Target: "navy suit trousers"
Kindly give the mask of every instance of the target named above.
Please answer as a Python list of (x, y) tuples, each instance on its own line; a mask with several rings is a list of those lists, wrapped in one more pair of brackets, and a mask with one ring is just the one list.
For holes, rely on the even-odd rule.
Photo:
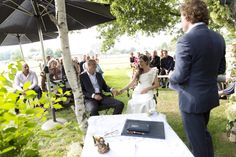
[(210, 112), (211, 111), (204, 113), (189, 113), (182, 111), (181, 110), (183, 124), (184, 126), (185, 131), (190, 144), (190, 149), (194, 156), (195, 157), (214, 157), (214, 154), (212, 140), (210, 133), (208, 132), (207, 125), (209, 120)]
[(124, 107), (124, 106), (123, 102), (120, 101), (115, 99), (112, 97), (107, 96), (103, 96), (103, 99), (100, 101), (98, 101), (94, 99), (85, 99), (85, 106), (87, 111), (90, 112), (91, 117), (92, 116), (99, 115), (98, 111), (104, 110), (106, 109), (113, 108), (114, 110), (113, 114), (115, 115), (116, 114), (121, 114)]

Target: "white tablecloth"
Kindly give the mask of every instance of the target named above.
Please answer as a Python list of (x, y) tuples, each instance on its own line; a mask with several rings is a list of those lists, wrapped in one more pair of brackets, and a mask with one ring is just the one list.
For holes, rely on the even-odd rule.
[[(154, 113), (151, 117), (144, 113), (142, 114), (133, 114), (113, 115), (95, 116), (91, 117), (88, 121), (89, 125), (85, 139), (84, 146), (81, 157), (152, 157), (150, 156), (159, 157), (193, 157), (193, 156), (186, 146), (176, 134), (166, 121), (165, 115), (161, 114)], [(164, 122), (165, 135), (165, 139), (156, 139), (136, 137), (122, 136), (121, 135), (122, 130), (126, 119), (145, 120), (156, 121), (160, 121)], [(106, 142), (108, 142), (111, 150), (105, 154), (99, 154), (96, 147), (94, 145), (92, 135), (99, 136), (103, 136)]]

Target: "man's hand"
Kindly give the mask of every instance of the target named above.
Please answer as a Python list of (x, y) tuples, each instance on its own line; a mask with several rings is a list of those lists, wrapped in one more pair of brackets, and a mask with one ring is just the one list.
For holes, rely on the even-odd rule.
[(117, 93), (117, 95), (119, 95), (123, 93), (125, 91), (123, 90), (119, 90)]
[(170, 71), (168, 75), (168, 78), (170, 78), (173, 73), (173, 71)]
[(98, 101), (102, 100), (102, 96), (97, 94), (95, 94), (94, 99)]
[(230, 76), (228, 79), (227, 77), (225, 82), (228, 83), (232, 82), (232, 78)]

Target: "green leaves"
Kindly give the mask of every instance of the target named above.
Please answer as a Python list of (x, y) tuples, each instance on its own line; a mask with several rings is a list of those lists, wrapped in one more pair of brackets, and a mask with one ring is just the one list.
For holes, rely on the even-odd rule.
[(14, 108), (16, 106), (12, 103), (4, 103), (6, 104), (1, 104), (0, 107), (0, 109), (9, 110)]
[(231, 15), (232, 15), (230, 10), (228, 6), (226, 5), (220, 5), (220, 1), (208, 0), (208, 2), (210, 13), (210, 17), (211, 17), (213, 22), (219, 26), (221, 27), (225, 27), (227, 30), (231, 32), (235, 32), (235, 21), (232, 17)]
[[(2, 74), (0, 74), (0, 85), (2, 86), (0, 90), (1, 92), (3, 87), (4, 89), (3, 85), (4, 87), (4, 85), (10, 87), (12, 86), (10, 81)], [(5, 87), (5, 89), (6, 89), (6, 88)]]
[(63, 94), (66, 96), (70, 96), (71, 95), (71, 91), (67, 91)]
[[(30, 83), (25, 83), (23, 87), (26, 91), (22, 94), (20, 90), (14, 94), (12, 88), (11, 90), (13, 80), (15, 76), (17, 71), (21, 70), (21, 61), (16, 63), (12, 63), (8, 65), (8, 72), (0, 73), (0, 156), (37, 156), (38, 152), (37, 144), (33, 143), (29, 146), (27, 145), (31, 140), (39, 131), (37, 126), (41, 120), (45, 120), (45, 114), (44, 109), (35, 107), (39, 104), (39, 100), (37, 100), (35, 91), (31, 90), (27, 90), (31, 86)], [(19, 110), (19, 115), (14, 111), (17, 109)]]
[(30, 82), (26, 82), (23, 86), (23, 90), (27, 90), (31, 85), (31, 83)]
[(110, 23), (102, 25), (99, 29), (101, 31), (101, 35), (104, 40), (102, 47), (102, 51), (106, 51), (114, 45), (115, 39), (126, 33), (129, 35), (133, 35), (137, 32), (141, 32), (147, 34), (157, 33), (162, 30), (171, 28), (177, 23), (176, 16), (179, 17), (178, 9), (175, 4), (175, 0), (170, 1), (168, 0), (111, 0), (100, 0), (99, 2), (111, 3), (111, 10), (112, 14), (116, 17), (116, 20)]
[(15, 147), (14, 146), (10, 146), (0, 151), (0, 155), (3, 154), (4, 154), (15, 149)]
[[(12, 123), (15, 119), (16, 121), (16, 116), (14, 114), (7, 112), (6, 111), (3, 115), (3, 120), (4, 118), (5, 122), (10, 122), (10, 126), (14, 125), (14, 123)], [(6, 124), (5, 126), (7, 126)]]
[[(91, 0), (93, 1), (111, 4), (111, 10), (112, 14), (116, 17), (116, 20), (99, 26), (100, 38), (103, 38), (102, 51), (105, 52), (111, 48), (115, 43), (115, 42), (121, 35), (126, 34), (131, 36), (138, 32), (141, 32), (148, 35), (152, 35), (153, 33), (157, 33), (161, 31), (176, 31), (175, 25), (180, 22), (180, 15), (179, 10), (180, 0)], [(235, 33), (235, 19), (233, 19), (233, 11), (236, 18), (235, 8), (230, 8), (224, 4), (224, 6), (220, 5), (219, 0), (207, 0), (211, 18), (210, 27), (216, 29), (224, 27), (230, 31)]]
[(56, 103), (58, 104), (54, 104), (53, 106), (55, 109), (59, 109), (63, 108), (60, 104)]

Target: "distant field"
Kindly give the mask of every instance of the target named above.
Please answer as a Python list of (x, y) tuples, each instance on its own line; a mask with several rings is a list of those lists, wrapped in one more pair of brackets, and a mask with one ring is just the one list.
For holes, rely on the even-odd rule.
[(102, 68), (102, 69), (107, 70), (105, 69), (121, 68), (128, 68), (129, 66), (129, 55), (127, 54), (123, 55), (108, 55), (100, 56), (100, 64)]
[[(129, 55), (127, 54), (124, 54), (120, 55), (100, 55), (99, 58), (99, 62), (103, 70), (117, 68), (125, 68), (129, 67)], [(31, 70), (35, 71), (36, 73), (40, 73), (40, 67), (39, 69), (40, 64), (44, 64), (43, 63), (42, 61), (36, 61), (31, 59), (26, 61), (29, 65)], [(1, 70), (5, 70), (6, 69), (8, 64), (12, 62), (13, 61), (0, 61)]]

